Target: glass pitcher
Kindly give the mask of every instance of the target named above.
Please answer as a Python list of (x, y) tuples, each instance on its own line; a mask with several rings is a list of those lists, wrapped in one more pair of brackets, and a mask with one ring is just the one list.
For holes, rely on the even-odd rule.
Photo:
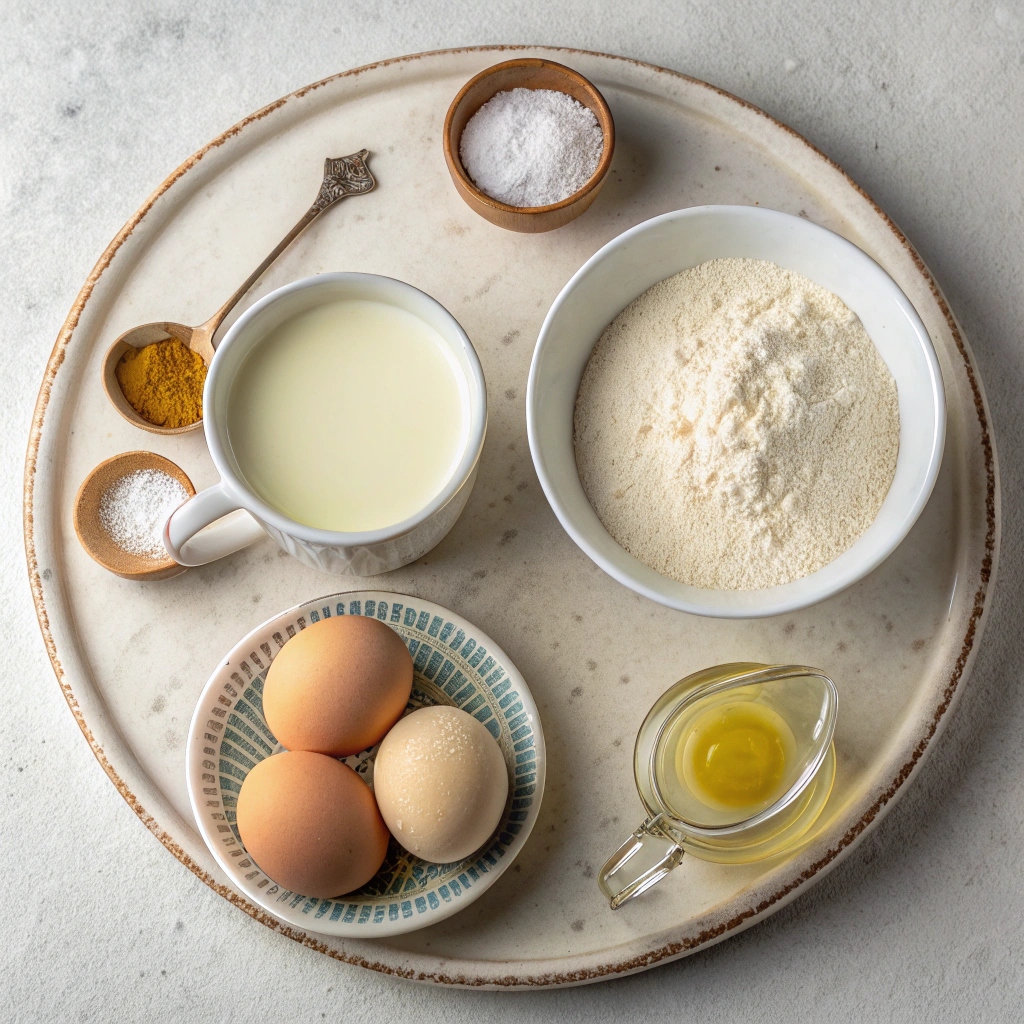
[[(706, 669), (682, 679), (663, 694), (649, 712), (638, 734), (634, 755), (635, 782), (648, 817), (602, 867), (597, 883), (614, 909), (652, 887), (676, 867), (686, 852), (711, 862), (740, 863), (759, 860), (793, 848), (805, 840), (829, 797), (835, 775), (834, 732), (838, 701), (835, 683), (820, 670), (800, 665), (767, 666), (753, 663), (733, 663)], [(708, 713), (736, 708), (784, 722), (787, 755), (775, 791), (759, 805), (736, 807), (710, 802), (696, 793), (693, 781), (681, 767), (683, 746)]]

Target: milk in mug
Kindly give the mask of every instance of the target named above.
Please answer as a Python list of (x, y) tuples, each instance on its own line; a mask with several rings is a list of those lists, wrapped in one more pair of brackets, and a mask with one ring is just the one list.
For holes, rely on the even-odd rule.
[(438, 331), (415, 315), (398, 307), (372, 300), (346, 299), (327, 303), (294, 316), (274, 328), (246, 355), (230, 388), (226, 420), (228, 441), (240, 472), (248, 486), (268, 504), (299, 524), (330, 531), (360, 532), (393, 526), (415, 515), (440, 493), (458, 466), (469, 436), (469, 400), (466, 379)]

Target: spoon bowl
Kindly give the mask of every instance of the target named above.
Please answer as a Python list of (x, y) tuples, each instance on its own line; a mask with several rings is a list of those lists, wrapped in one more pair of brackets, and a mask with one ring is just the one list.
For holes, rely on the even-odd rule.
[[(117, 545), (100, 521), (99, 509), (103, 495), (118, 479), (136, 471), (152, 469), (165, 473), (181, 483), (190, 499), (196, 492), (194, 486), (182, 469), (168, 459), (147, 451), (133, 451), (114, 456), (97, 465), (83, 482), (75, 498), (73, 517), (75, 531), (84, 549), (99, 565), (122, 578), (132, 580), (160, 580), (170, 578), (184, 572), (186, 568), (167, 555), (156, 559), (129, 553)], [(145, 325), (150, 328), (165, 325)]]
[(192, 423), (176, 427), (167, 427), (152, 423), (137, 412), (124, 396), (116, 376), (116, 367), (130, 348), (140, 349), (161, 341), (176, 339), (201, 356), (207, 368), (213, 358), (214, 350), (210, 334), (205, 329), (206, 325), (196, 328), (172, 322), (157, 322), (134, 327), (120, 335), (106, 353), (102, 367), (102, 383), (109, 400), (122, 417), (133, 425), (152, 433), (169, 435), (187, 432), (202, 426), (201, 418)]

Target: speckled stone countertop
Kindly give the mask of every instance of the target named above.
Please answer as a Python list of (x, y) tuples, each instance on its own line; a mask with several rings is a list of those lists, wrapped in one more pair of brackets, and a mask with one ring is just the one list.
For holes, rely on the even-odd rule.
[[(1010, 1020), (1024, 1007), (1024, 890), (1018, 878), (1024, 784), (1024, 699), (1018, 689), (1024, 650), (1016, 598), (1024, 554), (1016, 508), (1024, 465), (1024, 423), (1017, 413), (1024, 369), (1018, 325), (1024, 302), (1024, 140), (1024, 13), (1018, 4), (931, 4), (750, 2), (645, 3), (486, 4), (413, 0), (358, 5), (156, 2), (37, 5), (10, 0), (0, 41), (0, 261), (5, 372), (0, 381), (4, 610), (8, 656), (4, 676), (0, 860), (10, 884), (2, 913), (5, 1020), (215, 1021), (258, 1014), (260, 1020), (623, 1020), (640, 1007), (648, 1020)], [(972, 344), (995, 420), (1003, 489), (1003, 539), (999, 588), (975, 671), (944, 739), (903, 801), (859, 849), (822, 883), (770, 920), (712, 950), (624, 981), (570, 991), (507, 995), (416, 987), (330, 961), (253, 923), (203, 886), (149, 835), (107, 781), (63, 705), (34, 620), (21, 547), (20, 480), (31, 409), (53, 339), (78, 289), (104, 246), (155, 185), (185, 157), (239, 118), (285, 92), (338, 70), (401, 53), (482, 42), (541, 42), (621, 53), (686, 72), (746, 98), (797, 129), (847, 169), (907, 233), (940, 281)]]

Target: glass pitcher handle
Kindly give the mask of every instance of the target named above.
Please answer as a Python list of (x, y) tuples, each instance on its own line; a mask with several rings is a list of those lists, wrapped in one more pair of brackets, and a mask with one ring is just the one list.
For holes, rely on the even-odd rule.
[(663, 815), (659, 814), (643, 823), (603, 866), (598, 878), (599, 888), (609, 900), (611, 909), (617, 909), (629, 900), (639, 895), (657, 883), (680, 863), (684, 850), (661, 825)]

